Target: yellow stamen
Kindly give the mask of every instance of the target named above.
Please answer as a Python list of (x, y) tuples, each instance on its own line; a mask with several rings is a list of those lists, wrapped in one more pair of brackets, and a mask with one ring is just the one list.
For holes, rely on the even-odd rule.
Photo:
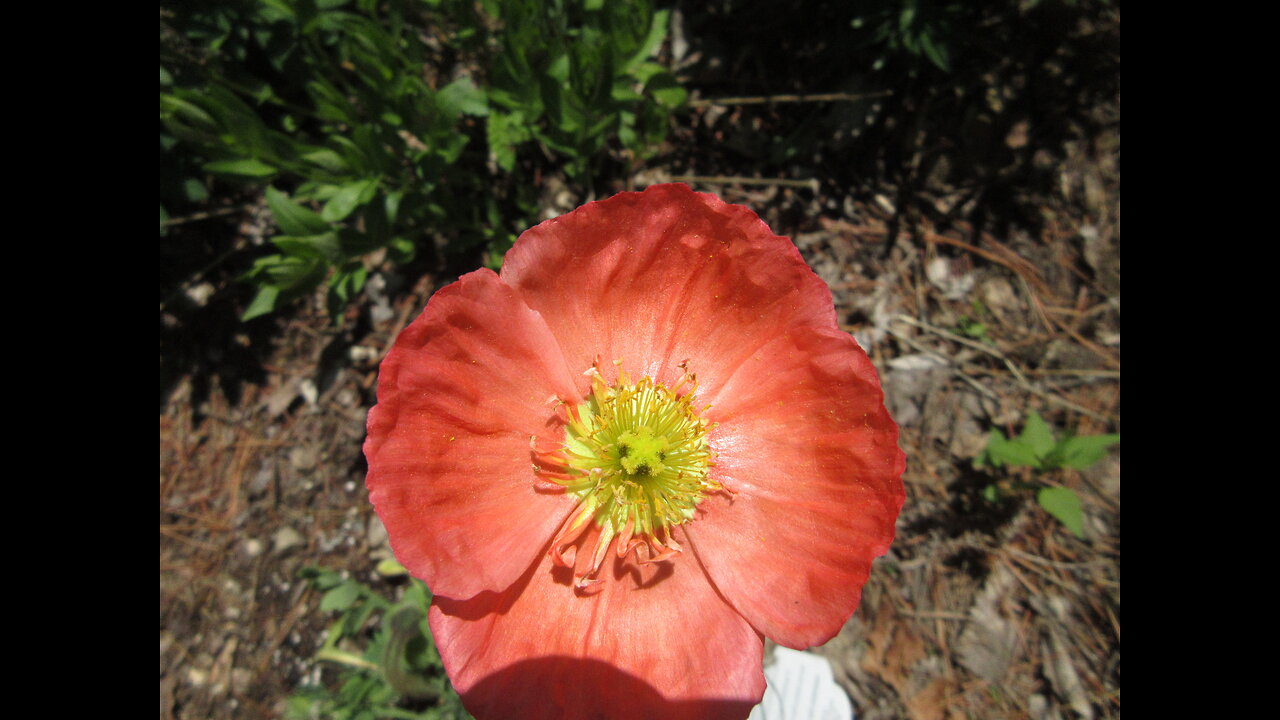
[(645, 377), (633, 384), (619, 363), (618, 383), (610, 386), (594, 364), (585, 374), (592, 378), (592, 391), (584, 403), (564, 407), (565, 439), (556, 451), (531, 447), (539, 476), (578, 496), (581, 504), (552, 543), (551, 554), (558, 564), (568, 564), (562, 553), (580, 538), (589, 519), (600, 528), (596, 546), (575, 584), (581, 592), (598, 582), (597, 575), (610, 545), (616, 543), (616, 556), (622, 558), (633, 552), (641, 563), (665, 561), (683, 550), (670, 535), (671, 528), (691, 520), (704, 495), (724, 489), (707, 474), (714, 462), (706, 437), (712, 426), (705, 422), (693, 404), (697, 386), (696, 376), (687, 371), (673, 389)]

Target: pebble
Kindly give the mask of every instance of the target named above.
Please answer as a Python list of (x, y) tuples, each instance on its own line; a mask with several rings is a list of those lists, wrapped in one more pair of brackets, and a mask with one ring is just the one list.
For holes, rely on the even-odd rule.
[(367, 533), (367, 543), (370, 548), (379, 548), (388, 543), (388, 535), (386, 530), (379, 518), (375, 515), (370, 518)]
[(251, 538), (246, 540), (243, 546), (244, 551), (250, 558), (259, 556), (263, 550), (263, 546), (262, 542), (255, 538)]
[(350, 388), (343, 388), (337, 392), (336, 398), (337, 402), (344, 407), (352, 407), (356, 405), (358, 398), (354, 390)]
[(305, 472), (314, 469), (317, 463), (317, 458), (314, 449), (307, 447), (294, 447), (289, 454), (290, 462), (295, 469)]
[(208, 282), (203, 282), (188, 288), (183, 292), (196, 306), (201, 307), (206, 306), (210, 298), (215, 292), (214, 286)]
[(231, 671), (231, 685), (234, 691), (241, 694), (246, 694), (253, 679), (253, 673), (247, 669), (241, 668), (236, 668)]
[(309, 405), (315, 405), (318, 398), (318, 389), (316, 385), (312, 380), (308, 378), (299, 383), (299, 391)]
[(280, 553), (304, 543), (304, 538), (295, 530), (285, 525), (274, 534), (273, 540), (275, 552)]

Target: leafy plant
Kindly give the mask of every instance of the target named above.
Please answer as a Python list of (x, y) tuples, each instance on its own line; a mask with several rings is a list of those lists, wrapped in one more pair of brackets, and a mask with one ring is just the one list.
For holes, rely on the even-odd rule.
[(972, 13), (964, 3), (939, 3), (926, 0), (889, 0), (864, 4), (851, 23), (853, 29), (869, 33), (869, 44), (880, 47), (885, 52), (876, 61), (873, 67), (879, 71), (893, 55), (903, 55), (915, 59), (925, 59), (943, 73), (951, 71), (952, 57), (951, 43), (955, 40), (955, 25), (963, 26)]
[(544, 0), (491, 0), (484, 5), (503, 25), (501, 52), (492, 67), (491, 109), (486, 126), (490, 151), (500, 168), (509, 171), (515, 168), (517, 147), (534, 140), (567, 159), (566, 171), (575, 178), (586, 175), (590, 161), (605, 149), (610, 138), (616, 137), (622, 148), (640, 155), (665, 137), (669, 113), (683, 104), (688, 95), (662, 66), (652, 61), (664, 39), (669, 22), (669, 10), (656, 11), (646, 0), (627, 2)]
[[(258, 289), (241, 320), (259, 317), (324, 285), (330, 314), (335, 319), (362, 287), (376, 258), (408, 263), (430, 238), (447, 239), (446, 250), (455, 253), (487, 248), (491, 260), (514, 240), (511, 228), (533, 224), (532, 177), (549, 158), (561, 163), (570, 177), (589, 180), (592, 163), (611, 150), (642, 158), (665, 134), (670, 112), (684, 103), (685, 93), (654, 59), (670, 18), (646, 0), (605, 3), (601, 0), (487, 0), (479, 4), (455, 0), (243, 0), (229, 3), (196, 2), (162, 10), (160, 111), (162, 168), (161, 235), (173, 207), (208, 197), (206, 177), (253, 192), (262, 186), (276, 226), (272, 253), (257, 258), (242, 278)], [(517, 162), (525, 146), (543, 150), (528, 163)], [(494, 173), (528, 175), (506, 179)]]
[[(337, 572), (320, 568), (306, 568), (301, 574), (314, 588), (323, 592), (319, 610), (338, 613), (338, 617), (330, 626), (316, 660), (335, 663), (343, 668), (337, 690), (314, 685), (302, 688), (288, 700), (287, 716), (296, 720), (316, 718), (352, 719), (401, 718), (416, 720), (465, 720), (469, 717), (447, 679), (425, 617), (432, 597), (423, 583), (413, 578), (398, 602), (393, 603), (364, 584), (343, 577)], [(403, 569), (390, 560), (378, 568), (384, 574), (404, 574)]]
[[(987, 447), (975, 460), (975, 466), (1003, 467), (1008, 466), (1029, 468), (1038, 475), (1066, 467), (1081, 470), (1086, 469), (1105, 457), (1109, 448), (1121, 441), (1118, 434), (1079, 436), (1067, 435), (1060, 439), (1055, 439), (1053, 432), (1038, 413), (1031, 411), (1021, 433), (1015, 438), (1008, 438), (998, 429), (991, 429)], [(1079, 537), (1083, 537), (1083, 517), (1080, 499), (1075, 492), (1067, 488), (1046, 485), (1036, 482), (1038, 504)], [(992, 485), (988, 490), (988, 499), (995, 499), (996, 491)]]

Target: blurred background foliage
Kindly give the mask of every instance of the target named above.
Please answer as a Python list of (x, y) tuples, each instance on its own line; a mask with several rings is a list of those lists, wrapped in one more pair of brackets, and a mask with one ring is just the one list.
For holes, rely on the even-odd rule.
[[(646, 0), (199, 0), (161, 5), (160, 130), (161, 304), (169, 305), (192, 276), (228, 262), (247, 287), (237, 306), (242, 320), (268, 315), (321, 287), (335, 322), (378, 263), (445, 262), (495, 265), (518, 233), (539, 220), (539, 192), (552, 180), (581, 197), (607, 196), (647, 165), (690, 171), (712, 166), (761, 177), (810, 176), (829, 184), (894, 194), (900, 205), (930, 183), (946, 182), (971, 194), (968, 212), (977, 222), (1021, 220), (1012, 191), (1052, 181), (1034, 156), (1115, 119), (1090, 117), (1099, 100), (1119, 95), (1118, 29), (1108, 32), (1109, 2), (1030, 0), (979, 3), (876, 0), (865, 2), (800, 2), (783, 9), (765, 0), (730, 0), (661, 8)], [(703, 96), (844, 93), (846, 101), (744, 106), (715, 143), (664, 143), (673, 127), (697, 128), (710, 114), (688, 102), (690, 88)], [(271, 210), (267, 242), (234, 251), (205, 232), (179, 232), (180, 227), (258, 198)]]
[[(643, 2), (414, 1), (265, 0), (182, 4), (162, 9), (160, 104), (162, 258), (185, 250), (163, 241), (172, 217), (209, 201), (211, 192), (263, 192), (275, 224), (269, 253), (257, 256), (242, 277), (257, 290), (240, 315), (245, 321), (268, 313), (324, 284), (329, 310), (335, 319), (366, 280), (372, 253), (402, 264), (413, 260), (425, 242), (436, 237), (454, 255), (490, 247), (499, 258), (517, 230), (530, 224), (536, 207), (529, 175), (550, 159), (573, 180), (589, 184), (613, 149), (643, 156), (666, 132), (669, 112), (683, 103), (684, 93), (662, 66), (652, 62), (664, 38), (669, 15)], [(521, 157), (540, 153), (545, 157), (521, 164)]]

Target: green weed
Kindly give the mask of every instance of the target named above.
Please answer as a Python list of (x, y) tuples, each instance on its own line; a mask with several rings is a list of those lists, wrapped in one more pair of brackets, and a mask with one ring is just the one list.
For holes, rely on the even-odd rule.
[[(1022, 431), (1016, 438), (1008, 438), (998, 429), (991, 429), (987, 447), (974, 461), (975, 467), (988, 466), (997, 468), (1007, 466), (1030, 468), (1036, 476), (1061, 468), (1086, 469), (1105, 457), (1110, 447), (1121, 442), (1118, 434), (1075, 436), (1069, 434), (1058, 440), (1038, 413), (1031, 411)], [(1083, 515), (1079, 496), (1071, 489), (1035, 482), (1037, 503), (1079, 537), (1083, 537)], [(987, 500), (998, 500), (998, 489), (993, 485), (986, 489)]]
[[(344, 578), (334, 571), (318, 568), (306, 568), (301, 575), (316, 589), (323, 592), (319, 610), (339, 615), (327, 631), (325, 641), (315, 660), (341, 666), (341, 674), (336, 691), (324, 686), (305, 686), (288, 699), (287, 716), (293, 720), (329, 719), (340, 720), (372, 720), (376, 718), (403, 718), (407, 720), (466, 720), (470, 718), (449, 683), (425, 618), (432, 597), (424, 584), (413, 578), (397, 603), (392, 602), (364, 584)], [(388, 560), (394, 572), (403, 573), (403, 568)]]

